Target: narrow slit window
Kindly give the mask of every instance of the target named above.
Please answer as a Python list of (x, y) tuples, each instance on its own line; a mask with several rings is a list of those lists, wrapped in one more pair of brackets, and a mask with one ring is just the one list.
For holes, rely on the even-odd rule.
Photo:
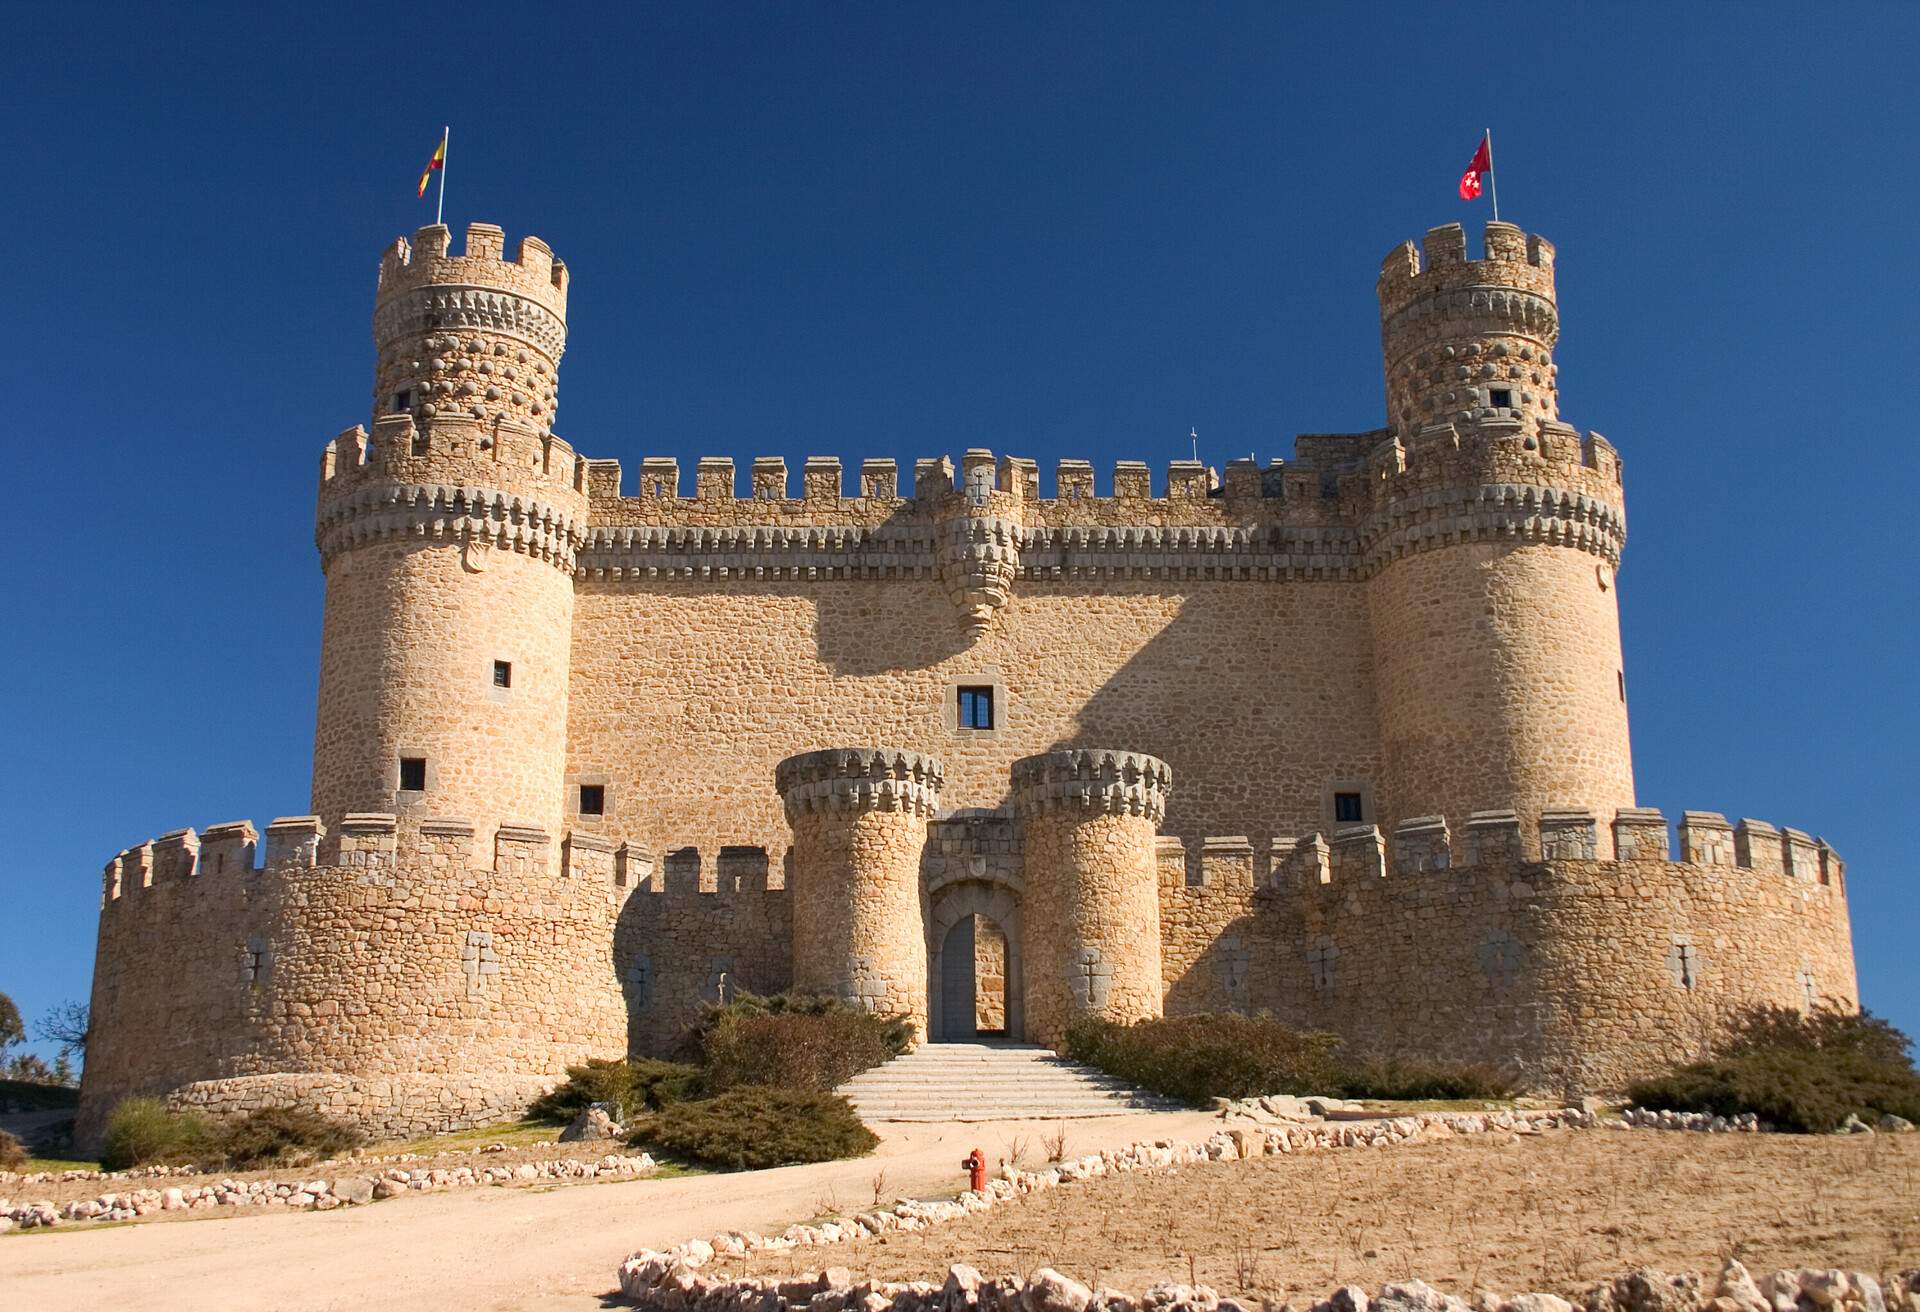
[(1364, 822), (1364, 808), (1362, 794), (1355, 792), (1341, 792), (1334, 795), (1334, 818), (1336, 823), (1355, 824)]
[(598, 784), (581, 784), (579, 788), (578, 813), (582, 815), (603, 815), (605, 810), (605, 786)]
[(400, 791), (424, 792), (426, 788), (426, 759), (417, 757), (400, 757), (399, 785)]
[(981, 687), (973, 686), (958, 688), (958, 724), (960, 728), (972, 730), (992, 730), (995, 726), (994, 689), (989, 686)]
[(505, 689), (512, 687), (512, 667), (511, 662), (503, 660), (494, 660), (493, 665), (493, 683), (495, 687)]

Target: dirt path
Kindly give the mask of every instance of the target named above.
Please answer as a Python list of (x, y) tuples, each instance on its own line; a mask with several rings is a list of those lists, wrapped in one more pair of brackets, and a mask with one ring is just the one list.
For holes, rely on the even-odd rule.
[(1065, 1127), (1069, 1156), (1158, 1136), (1201, 1138), (1219, 1123), (1203, 1112), (1059, 1122), (887, 1126), (877, 1154), (861, 1160), (749, 1173), (558, 1187), (485, 1188), (416, 1196), (324, 1213), (271, 1213), (178, 1222), (30, 1232), (0, 1237), (0, 1306), (40, 1312), (136, 1305), (146, 1312), (203, 1312), (208, 1306), (322, 1312), (387, 1305), (480, 1312), (497, 1309), (580, 1312), (605, 1306), (619, 1261), (635, 1249), (733, 1229), (776, 1230), (830, 1210), (872, 1204), (876, 1172), (885, 1171), (884, 1196), (948, 1196), (965, 1186), (957, 1163), (975, 1145), (995, 1159), (1024, 1139), (1029, 1165), (1045, 1155), (1041, 1141)]

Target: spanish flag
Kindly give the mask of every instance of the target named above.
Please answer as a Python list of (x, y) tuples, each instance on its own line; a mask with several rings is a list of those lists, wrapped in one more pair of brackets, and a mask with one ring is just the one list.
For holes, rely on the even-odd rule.
[(423, 197), (432, 174), (444, 167), (447, 145), (447, 137), (443, 131), (443, 137), (419, 178), (417, 195)]

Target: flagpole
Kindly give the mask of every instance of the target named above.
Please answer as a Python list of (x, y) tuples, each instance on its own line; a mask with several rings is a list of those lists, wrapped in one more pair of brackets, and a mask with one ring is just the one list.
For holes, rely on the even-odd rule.
[(1488, 170), (1492, 204), (1493, 218), (1497, 222), (1499, 218), (1498, 209), (1497, 186), (1497, 174), (1494, 168), (1491, 146), (1491, 132), (1490, 127), (1484, 130), (1488, 149)]
[[(436, 210), (436, 226), (443, 226), (444, 193), (447, 165), (447, 146), (450, 135), (450, 125), (443, 127), (443, 140), (441, 150), (440, 180)], [(1497, 218), (1497, 198), (1495, 204), (1495, 213)]]

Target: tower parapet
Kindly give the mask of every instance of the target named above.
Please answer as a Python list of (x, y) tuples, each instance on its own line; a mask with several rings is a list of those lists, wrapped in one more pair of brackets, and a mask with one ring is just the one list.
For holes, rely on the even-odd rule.
[(1464, 229), (1455, 223), (1429, 230), (1420, 248), (1407, 240), (1385, 259), (1378, 284), (1389, 423), (1406, 436), (1425, 425), (1458, 419), (1511, 417), (1534, 423), (1558, 418), (1557, 368), (1551, 356), (1559, 333), (1552, 244), (1511, 224), (1490, 221), (1485, 227), (1485, 258), (1468, 259)]
[(464, 254), (451, 255), (449, 229), (438, 224), (419, 229), (412, 242), (398, 238), (382, 257), (374, 323), (377, 356), (373, 413), (375, 418), (405, 412), (424, 419), (458, 416), (480, 419), (513, 416), (550, 429), (557, 404), (557, 368), (565, 347), (568, 273), (543, 240), (524, 236), (516, 260), (505, 260), (503, 229), (491, 224), (475, 223), (468, 226)]

